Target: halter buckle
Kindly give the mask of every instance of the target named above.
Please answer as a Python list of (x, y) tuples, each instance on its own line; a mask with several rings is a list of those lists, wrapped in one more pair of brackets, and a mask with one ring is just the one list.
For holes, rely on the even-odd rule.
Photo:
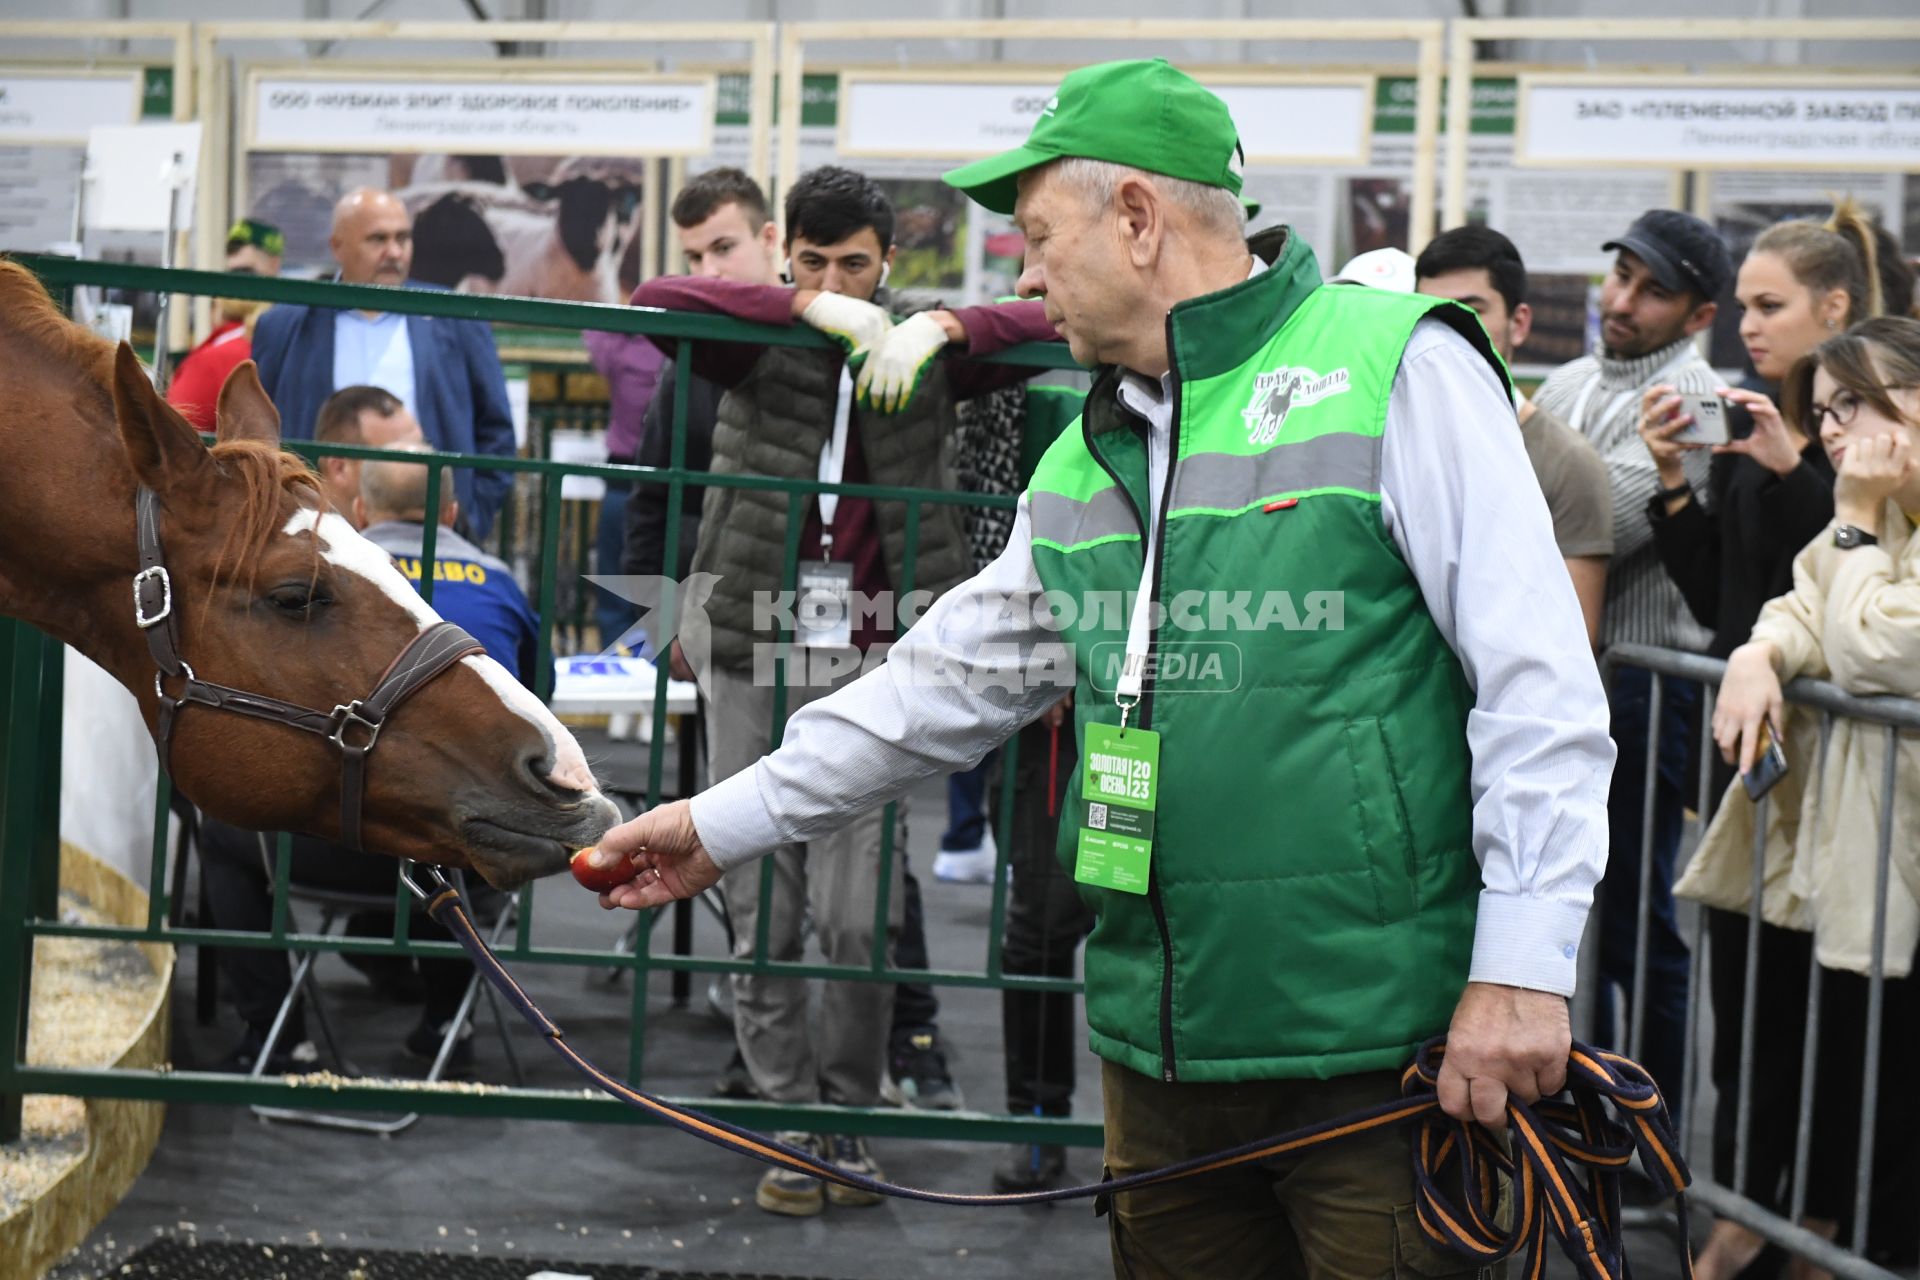
[[(365, 704), (357, 699), (348, 704), (337, 705), (330, 716), (334, 726), (327, 738), (341, 749), (369, 752), (375, 744), (385, 721), (366, 718), (360, 713)], [(368, 734), (364, 743), (349, 743), (346, 738), (349, 726), (357, 724)]]
[[(156, 699), (164, 702), (167, 698), (163, 686), (163, 680), (168, 673), (158, 670), (154, 673), (153, 684)], [(198, 682), (197, 678), (191, 666), (182, 660), (178, 663), (180, 670), (177, 674), (183, 677), (188, 687)], [(183, 688), (183, 697), (189, 690)]]
[[(132, 581), (136, 625), (145, 631), (170, 617), (172, 600), (170, 576), (164, 566), (156, 565), (137, 572)], [(156, 611), (150, 614), (146, 612), (143, 590), (149, 583), (158, 583), (160, 591), (160, 602)]]

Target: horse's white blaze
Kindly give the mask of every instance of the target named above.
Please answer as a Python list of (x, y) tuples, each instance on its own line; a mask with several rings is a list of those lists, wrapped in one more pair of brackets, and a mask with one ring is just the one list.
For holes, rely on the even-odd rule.
[[(413, 619), (422, 631), (441, 619), (393, 563), (391, 555), (362, 536), (339, 513), (321, 513), (305, 507), (291, 517), (282, 532), (289, 536), (312, 530), (319, 541), (321, 555), (335, 567), (368, 580)], [(547, 779), (556, 786), (588, 793), (597, 791), (592, 773), (576, 740), (543, 703), (493, 658), (475, 655), (461, 661), (480, 676), (507, 709), (529, 722), (545, 739), (555, 766)]]
[(290, 536), (311, 530), (315, 532), (323, 558), (336, 567), (366, 579), (414, 619), (422, 631), (441, 619), (393, 564), (389, 554), (360, 535), (345, 518), (334, 512), (322, 513), (310, 508), (302, 508), (290, 518), (282, 532)]
[(593, 792), (597, 789), (592, 773), (576, 740), (541, 701), (502, 666), (491, 658), (471, 656), (462, 661), (478, 673), (509, 708), (538, 727), (548, 738), (555, 766), (548, 779), (553, 785), (583, 792)]

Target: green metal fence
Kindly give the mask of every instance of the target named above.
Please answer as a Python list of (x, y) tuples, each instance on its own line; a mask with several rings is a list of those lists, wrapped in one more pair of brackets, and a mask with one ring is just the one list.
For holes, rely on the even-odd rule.
[[(242, 933), (172, 925), (167, 829), (171, 789), (163, 773), (156, 802), (148, 922), (143, 926), (89, 926), (62, 922), (56, 909), (62, 646), (24, 624), (0, 618), (0, 1142), (18, 1136), (20, 1096), (35, 1093), (274, 1106), (641, 1123), (646, 1121), (610, 1099), (572, 1090), (490, 1087), (484, 1091), (422, 1089), (380, 1080), (348, 1080), (322, 1088), (212, 1073), (33, 1067), (24, 1062), (33, 939), (61, 936), (198, 946), (417, 956), (458, 954), (455, 944), (408, 940), (409, 896), (396, 884), (396, 926), (391, 939), (324, 937), (290, 928), (287, 886), (288, 843), (280, 838), (271, 931)], [(675, 565), (686, 484), (769, 489), (789, 495), (789, 522), (781, 582), (794, 588), (800, 532), (809, 504), (823, 492), (908, 504), (905, 559), (910, 579), (925, 504), (1013, 505), (1010, 497), (686, 471), (685, 420), (693, 345), (710, 340), (825, 348), (828, 341), (809, 328), (756, 326), (724, 317), (597, 305), (286, 280), (19, 255), (56, 293), (77, 286), (101, 286), (470, 319), (557, 330), (591, 329), (675, 337), (681, 343), (671, 464), (667, 469), (557, 463), (546, 459), (440, 454), (452, 466), (510, 471), (537, 500), (530, 515), (538, 530), (530, 593), (541, 621), (536, 693), (551, 697), (559, 579), (569, 558), (563, 554), (561, 485), (567, 475), (596, 475), (611, 484), (659, 484), (667, 488), (665, 565)], [(533, 884), (519, 891), (518, 928), (501, 952), (511, 967), (533, 964), (627, 969), (632, 992), (625, 1074), (642, 1087), (650, 972), (769, 973), (798, 977), (1040, 991), (1078, 991), (1077, 981), (1001, 974), (998, 957), (1006, 909), (1006, 878), (996, 876), (980, 970), (900, 970), (889, 965), (882, 929), (866, 967), (768, 961), (763, 928), (753, 960), (653, 950), (651, 920), (642, 923), (634, 952), (532, 945)], [(782, 1105), (701, 1098), (682, 1101), (745, 1125), (928, 1138), (1099, 1145), (1098, 1123), (1001, 1115)], [(656, 688), (645, 797), (650, 806), (662, 798), (668, 675), (662, 663)], [(1076, 368), (1062, 346), (1036, 343), (985, 359), (1047, 370)], [(884, 922), (895, 850), (886, 821), (875, 919)], [(305, 456), (386, 457), (376, 450), (300, 442), (289, 446)], [(792, 634), (782, 632), (776, 663), (775, 743), (783, 728), (785, 656)], [(1007, 759), (1002, 790), (1000, 847), (1008, 848), (1014, 760)], [(436, 535), (428, 522), (420, 587), (430, 601)], [(430, 469), (428, 510), (437, 510), (441, 467)], [(762, 912), (773, 888), (773, 865), (762, 863)]]

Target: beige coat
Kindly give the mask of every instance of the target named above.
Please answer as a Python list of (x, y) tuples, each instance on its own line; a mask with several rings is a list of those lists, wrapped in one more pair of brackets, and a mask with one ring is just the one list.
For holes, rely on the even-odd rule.
[[(1787, 703), (1782, 730), (1790, 774), (1770, 792), (1763, 859), (1762, 915), (1769, 923), (1814, 933), (1820, 964), (1866, 974), (1871, 964), (1885, 735), (1884, 727), (1835, 718), (1823, 773), (1819, 767), (1819, 712)], [(1888, 503), (1880, 545), (1841, 551), (1824, 530), (1797, 556), (1793, 567), (1794, 589), (1764, 606), (1751, 638), (1774, 643), (1782, 656), (1783, 683), (1801, 675), (1830, 680), (1852, 693), (1920, 696), (1920, 538), (1898, 507)], [(1920, 733), (1905, 732), (1899, 742), (1885, 972), (1906, 977), (1920, 937)], [(1736, 778), (1674, 892), (1718, 908), (1747, 912), (1752, 886), (1755, 807)]]

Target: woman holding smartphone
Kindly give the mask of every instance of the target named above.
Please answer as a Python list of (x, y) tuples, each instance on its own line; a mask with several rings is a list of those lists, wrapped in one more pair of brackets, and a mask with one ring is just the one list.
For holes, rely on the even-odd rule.
[[(1851, 201), (1843, 202), (1824, 225), (1803, 221), (1777, 223), (1756, 239), (1737, 276), (1736, 299), (1743, 312), (1739, 330), (1755, 374), (1742, 387), (1719, 389), (1730, 407), (1724, 444), (1688, 439), (1700, 425), (1673, 388), (1656, 384), (1643, 396), (1640, 432), (1656, 465), (1662, 489), (1648, 502), (1651, 522), (1664, 565), (1698, 621), (1716, 632), (1709, 653), (1724, 658), (1745, 639), (1763, 603), (1791, 587), (1791, 559), (1832, 516), (1832, 471), (1817, 441), (1775, 411), (1774, 389), (1799, 359), (1846, 327), (1880, 313), (1874, 230)], [(1704, 506), (1687, 483), (1681, 460), (1689, 450), (1710, 447), (1714, 454)]]
[[(1777, 410), (1773, 390), (1818, 344), (1879, 311), (1877, 246), (1872, 228), (1852, 201), (1842, 202), (1824, 225), (1802, 220), (1775, 224), (1759, 236), (1739, 269), (1735, 291), (1742, 313), (1739, 331), (1754, 372), (1741, 388), (1720, 391), (1728, 405), (1726, 442), (1712, 445), (1693, 439), (1695, 420), (1671, 388), (1655, 386), (1643, 398), (1640, 431), (1659, 472), (1662, 490), (1648, 501), (1652, 529), (1664, 566), (1698, 621), (1715, 632), (1708, 653), (1724, 659), (1746, 640), (1765, 602), (1792, 589), (1792, 559), (1833, 517), (1833, 469), (1813, 430)], [(1715, 1178), (1731, 1186), (1749, 921), (1742, 902), (1739, 910), (1708, 909), (1709, 976), (1715, 1031), (1711, 1074), (1716, 1087)], [(1767, 1106), (1797, 1107), (1809, 948), (1807, 934), (1772, 923), (1763, 926), (1759, 957), (1761, 989), (1769, 994), (1770, 1018), (1756, 1029), (1756, 1046), (1778, 1048), (1755, 1073), (1755, 1097)], [(1793, 1156), (1791, 1129), (1782, 1143), (1769, 1134), (1750, 1141), (1746, 1182), (1748, 1193), (1770, 1204)], [(1760, 1252), (1760, 1238), (1722, 1221), (1703, 1253), (1700, 1273), (1708, 1279), (1735, 1275)], [(1714, 452), (1704, 504), (1687, 483), (1680, 459), (1688, 450), (1708, 447)], [(1731, 765), (1715, 761), (1708, 795), (1721, 796), (1734, 777)]]
[[(1821, 769), (1818, 715), (1783, 703), (1782, 684), (1802, 674), (1831, 680), (1854, 693), (1920, 694), (1920, 538), (1912, 537), (1920, 506), (1920, 322), (1905, 317), (1871, 319), (1822, 344), (1790, 371), (1782, 387), (1783, 418), (1814, 431), (1836, 471), (1833, 518), (1793, 560), (1791, 589), (1762, 607), (1749, 639), (1730, 655), (1711, 729), (1727, 763), (1745, 777), (1753, 768), (1769, 732), (1780, 733), (1792, 771), (1768, 793), (1763, 869), (1762, 932), (1752, 1088), (1756, 1122), (1751, 1129), (1745, 1193), (1784, 1212), (1794, 1150), (1810, 950), (1831, 973), (1823, 974), (1819, 1080), (1803, 1225), (1831, 1237), (1851, 1214), (1867, 983), (1872, 960), (1883, 739), (1880, 728), (1835, 721)], [(1741, 787), (1732, 787), (1676, 890), (1713, 908), (1714, 1073), (1722, 1107), (1716, 1121), (1715, 1180), (1730, 1182), (1756, 807)], [(1920, 939), (1920, 776), (1920, 743), (1902, 741), (1884, 972), (1905, 980)], [(1696, 1274), (1709, 1278), (1736, 1275), (1761, 1250), (1760, 1238), (1726, 1221), (1717, 1222)], [(1886, 987), (1884, 1062), (1910, 1048), (1915, 1021), (1915, 982), (1897, 980)], [(1904, 1145), (1912, 1105), (1898, 1088), (1881, 1093), (1879, 1171)], [(1756, 430), (1773, 408), (1755, 405)]]

